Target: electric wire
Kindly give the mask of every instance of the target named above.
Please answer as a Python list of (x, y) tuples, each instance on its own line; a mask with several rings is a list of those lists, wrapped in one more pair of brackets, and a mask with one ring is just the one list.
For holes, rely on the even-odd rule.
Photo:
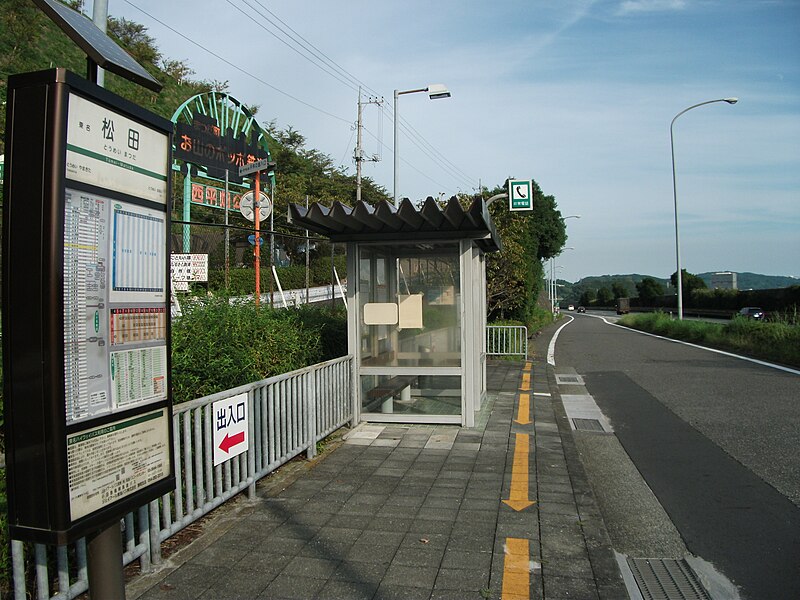
[(342, 67), (332, 59), (324, 52), (318, 48), (311, 42), (294, 29), (266, 6), (259, 0), (253, 0), (268, 13), (295, 35), (290, 35), (272, 20), (268, 19), (269, 21), (294, 41), (305, 48), (320, 59), (324, 61), (356, 85), (361, 87), (368, 91), (372, 92), (373, 95), (378, 96), (377, 92), (373, 90), (366, 84)]
[(128, 4), (141, 12), (161, 25), (187, 41), (245, 75), (261, 83), (274, 91), (311, 109), (326, 115), (337, 120), (350, 124), (350, 120), (341, 117), (309, 103), (271, 84), (259, 77), (243, 69), (239, 66), (193, 40), (171, 26), (162, 21), (133, 3), (129, 0), (123, 0)]
[[(293, 46), (268, 28), (258, 20), (253, 20), (254, 23), (281, 43), (301, 57), (325, 73), (351, 89), (357, 90), (350, 81), (343, 78), (325, 66), (320, 64), (315, 60)], [(226, 0), (227, 3), (246, 17), (252, 20), (252, 15), (247, 12), (230, 0)], [(248, 2), (248, 0), (242, 0), (246, 5), (261, 17), (271, 22), (269, 18)]]
[[(336, 63), (257, 0), (257, 4), (295, 34), (302, 42), (290, 35), (245, 0), (242, 0), (251, 8), (299, 46), (314, 55), (322, 64), (310, 58), (261, 24), (261, 28), (299, 55), (350, 89), (357, 90), (351, 82), (355, 82), (378, 97), (376, 92)], [(253, 74), (187, 36), (129, 0), (124, 0), (127, 4), (183, 39), (247, 76), (274, 91), (311, 109), (337, 120), (352, 125), (351, 121), (316, 106), (289, 93)], [(407, 136), (408, 140), (441, 168), (447, 174), (456, 180), (467, 181), (472, 185), (470, 178), (437, 150), (401, 116), (398, 126)], [(401, 158), (402, 162), (432, 182), (442, 187), (448, 188), (406, 160)], [(363, 128), (369, 135), (377, 140), (379, 146), (393, 151), (368, 129)], [(234, 8), (251, 19), (253, 18), (229, 0), (225, 0)], [(386, 112), (394, 118), (393, 109), (387, 107)], [(330, 65), (336, 72), (331, 71), (326, 65)]]

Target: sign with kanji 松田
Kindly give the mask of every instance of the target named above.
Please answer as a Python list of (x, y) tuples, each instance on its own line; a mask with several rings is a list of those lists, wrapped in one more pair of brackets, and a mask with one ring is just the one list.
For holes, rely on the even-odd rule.
[(213, 464), (216, 466), (248, 450), (249, 446), (248, 423), (248, 393), (242, 393), (227, 399), (214, 402), (212, 406), (214, 458)]

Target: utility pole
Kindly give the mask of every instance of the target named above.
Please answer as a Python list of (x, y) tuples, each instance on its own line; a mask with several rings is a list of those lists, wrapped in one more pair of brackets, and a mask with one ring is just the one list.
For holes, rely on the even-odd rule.
[(380, 106), (383, 104), (383, 97), (379, 98), (372, 96), (367, 97), (366, 101), (362, 103), (361, 94), (361, 87), (359, 87), (357, 121), (357, 144), (354, 155), (357, 170), (356, 177), (357, 186), (356, 195), (356, 201), (361, 202), (361, 163), (366, 160), (372, 162), (378, 162), (381, 156), (375, 155), (369, 158), (364, 157), (362, 143), (362, 108), (364, 105), (373, 104)]

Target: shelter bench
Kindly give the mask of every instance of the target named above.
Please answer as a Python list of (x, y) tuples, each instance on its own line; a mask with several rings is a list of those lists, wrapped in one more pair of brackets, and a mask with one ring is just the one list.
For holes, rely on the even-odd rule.
[(418, 375), (397, 375), (382, 382), (377, 386), (367, 392), (368, 403), (366, 408), (371, 412), (372, 406), (378, 402), (382, 402), (381, 408), (381, 412), (386, 413), (392, 413), (393, 398), (397, 396), (403, 396), (407, 389), (410, 396), (410, 387), (417, 379)]

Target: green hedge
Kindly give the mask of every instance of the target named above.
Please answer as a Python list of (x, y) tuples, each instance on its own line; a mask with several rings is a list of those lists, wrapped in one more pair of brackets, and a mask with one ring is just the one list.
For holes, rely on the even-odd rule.
[(738, 317), (726, 324), (699, 321), (677, 320), (662, 312), (626, 315), (618, 323), (632, 328), (658, 334), (663, 336), (746, 355), (753, 357), (796, 367), (800, 367), (800, 326), (777, 322), (764, 322)]
[(341, 309), (305, 307), (298, 309), (271, 309), (263, 304), (257, 309), (253, 303), (230, 303), (226, 298), (210, 298), (185, 303), (182, 317), (173, 321), (172, 334), (172, 384), (175, 403), (183, 402), (297, 369), (347, 354), (346, 317)]

